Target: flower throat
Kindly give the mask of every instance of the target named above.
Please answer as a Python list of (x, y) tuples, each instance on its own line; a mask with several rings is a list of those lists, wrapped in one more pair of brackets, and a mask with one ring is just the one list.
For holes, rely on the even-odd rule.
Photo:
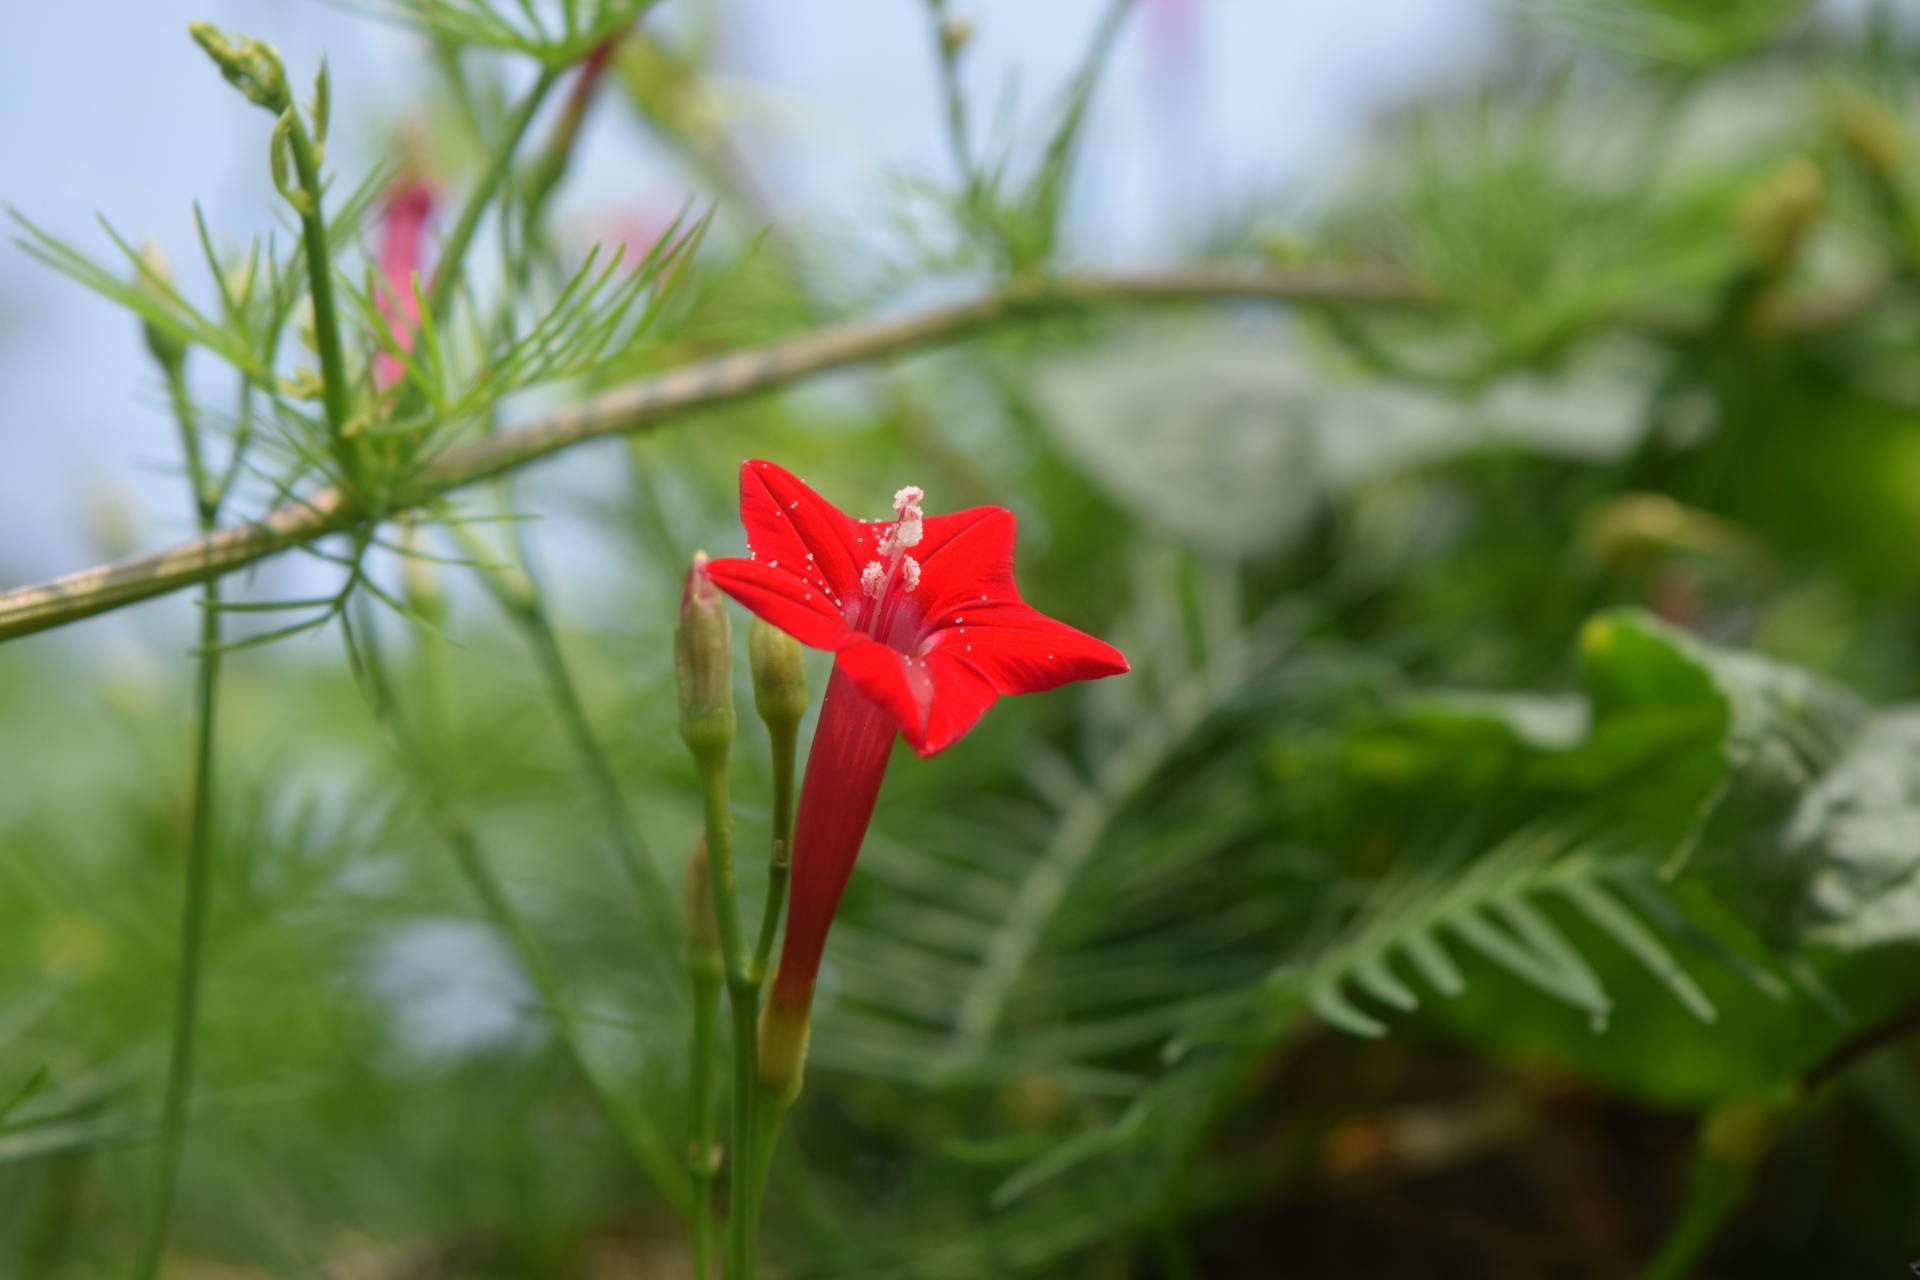
[(868, 562), (861, 573), (862, 601), (855, 606), (850, 623), (874, 638), (903, 653), (917, 653), (917, 615), (905, 598), (919, 586), (922, 565), (908, 551), (923, 539), (922, 488), (910, 485), (895, 492), (893, 504), (896, 520), (882, 535), (878, 547), (881, 557)]

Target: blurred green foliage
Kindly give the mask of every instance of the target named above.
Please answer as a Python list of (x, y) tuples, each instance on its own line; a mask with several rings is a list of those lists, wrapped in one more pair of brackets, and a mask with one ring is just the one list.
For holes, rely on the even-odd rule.
[[(1208, 242), (1227, 264), (1390, 266), (1430, 284), (1439, 304), (1391, 315), (1338, 299), (1279, 318), (1243, 311), (1053, 318), (807, 392), (737, 404), (600, 450), (564, 501), (498, 488), (336, 540), (342, 587), (312, 624), (350, 620), (386, 675), (385, 735), (326, 631), (228, 659), (201, 1058), (168, 1276), (630, 1277), (692, 1274), (671, 1193), (612, 1118), (611, 1094), (680, 1152), (690, 1133), (677, 885), (700, 823), (692, 769), (675, 734), (670, 637), (686, 558), (742, 549), (731, 486), (741, 457), (771, 457), (856, 514), (911, 480), (937, 510), (994, 501), (1017, 512), (1025, 597), (1125, 650), (1131, 676), (1005, 704), (938, 760), (896, 760), (827, 957), (807, 1089), (775, 1168), (764, 1239), (770, 1274), (801, 1276), (1392, 1274), (1390, 1262), (1310, 1263), (1319, 1225), (1263, 1252), (1247, 1223), (1323, 1202), (1381, 1210), (1385, 1186), (1437, 1197), (1500, 1151), (1559, 1153), (1574, 1107), (1706, 1119), (1690, 1176), (1686, 1126), (1574, 1199), (1629, 1226), (1548, 1216), (1585, 1253), (1524, 1274), (1632, 1275), (1677, 1221), (1658, 1274), (1685, 1275), (1752, 1195), (1706, 1266), (1728, 1275), (1891, 1274), (1920, 1249), (1920, 1087), (1899, 1018), (1920, 999), (1920, 737), (1910, 708), (1920, 627), (1920, 445), (1912, 157), (1901, 119), (1919, 46), (1899, 25), (1814, 25), (1792, 3), (1533, 5), (1547, 32), (1489, 84), (1385, 122), (1343, 199), (1315, 221), (1236, 220)], [(0, 654), (0, 1274), (77, 1279), (120, 1274), (139, 1237), (167, 1036), (189, 786), (186, 661), (103, 662), (51, 635)], [(773, 227), (710, 109), (706, 28), (645, 25), (623, 43), (604, 110), (632, 110), (700, 176), (700, 237), (664, 236), (635, 274), (574, 252), (500, 186), (504, 301), (466, 293), (391, 398), (357, 383), (372, 420), (422, 449), (481, 436), (536, 382), (572, 393), (843, 318), (831, 301), (961, 272), (990, 285), (1071, 265), (1067, 189), (1118, 5), (1056, 111), (1022, 138), (979, 138), (955, 98), (957, 190), (902, 182), (945, 221), (900, 262), (829, 275), (792, 225)], [(29, 250), (249, 379), (282, 445), (243, 490), (265, 506), (312, 480), (316, 430), (291, 366), (304, 266), (266, 243), (237, 267), (208, 241), (218, 312), (136, 285), (28, 226)], [(508, 110), (492, 57), (519, 53), (554, 71), (648, 7), (409, 4), (396, 9), (436, 43), (449, 106), (422, 147), (479, 170)], [(732, 781), (749, 919), (756, 917), (769, 823), (766, 745), (743, 728)], [(504, 927), (457, 861), (465, 837), (502, 883), (526, 937)], [(1391, 1230), (1489, 1276), (1501, 1247), (1421, 1234), (1417, 1215)], [(354, 361), (394, 347), (369, 285), (357, 291)], [(372, 176), (332, 214), (347, 253), (380, 185)], [(202, 409), (238, 457), (244, 421)]]

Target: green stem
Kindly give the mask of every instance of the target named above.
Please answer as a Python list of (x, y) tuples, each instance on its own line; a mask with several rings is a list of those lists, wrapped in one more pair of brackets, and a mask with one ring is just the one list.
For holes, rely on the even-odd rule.
[(616, 853), (661, 938), (672, 937), (678, 926), (672, 914), (673, 894), (657, 864), (647, 852), (601, 740), (589, 720), (575, 680), (548, 615), (524, 545), (516, 541), (519, 581), (493, 562), (487, 547), (457, 522), (449, 525), (457, 541), (480, 568), (482, 583), (525, 638), (572, 747), (582, 763)]
[(290, 146), (305, 204), (299, 211), (307, 260), (317, 348), (321, 366), (323, 398), (333, 449), (343, 472), (342, 481), (349, 485), (358, 479), (358, 458), (347, 435), (351, 403), (333, 287), (330, 247), (322, 209), (323, 190), (318, 163), (307, 132), (296, 111), (289, 132)]
[(754, 1187), (755, 1209), (757, 1214), (769, 1178), (779, 1135), (792, 1100), (778, 1091), (766, 1088), (756, 1080), (756, 1122), (753, 1157), (755, 1174)]
[(722, 980), (720, 973), (690, 964), (694, 997), (690, 1092), (693, 1127), (691, 1150), (693, 1189), (691, 1240), (696, 1280), (712, 1280), (712, 1187), (717, 1170), (715, 1120), (712, 1091), (712, 1077), (717, 1035), (717, 1003)]
[(544, 68), (536, 82), (509, 117), (501, 144), (496, 147), (478, 184), (470, 194), (446, 240), (428, 292), (429, 310), (436, 321), (443, 318), (451, 301), (454, 284), (459, 277), (463, 260), (487, 208), (511, 171), (513, 157), (523, 136), (542, 102), (560, 75), (560, 68)]
[(184, 361), (166, 365), (166, 376), (170, 398), (177, 424), (188, 474), (192, 487), (196, 513), (202, 533), (213, 529), (221, 494), (208, 486), (194, 410), (185, 380)]
[(733, 1036), (732, 1066), (732, 1149), (729, 1164), (729, 1223), (724, 1275), (730, 1280), (753, 1280), (756, 1256), (755, 1160), (753, 1154), (756, 1134), (758, 985), (746, 971), (746, 955), (739, 910), (724, 748), (695, 752), (705, 809), (707, 843), (716, 919), (725, 970)]
[(672, 895), (658, 866), (645, 850), (601, 741), (588, 720), (578, 689), (543, 605), (537, 597), (531, 599), (531, 607), (515, 616), (529, 643), (568, 736), (584, 767), (623, 869), (656, 918), (653, 924), (662, 938), (671, 937), (675, 922), (671, 914)]
[(565, 998), (563, 984), (487, 861), (474, 833), (458, 813), (428, 755), (420, 750), (394, 713), (390, 689), (371, 628), (356, 628), (342, 615), (350, 668), (376, 721), (416, 781), (435, 826), (492, 923), (508, 939), (552, 1023), (559, 1046), (626, 1147), (670, 1204), (684, 1215), (691, 1210), (691, 1187), (684, 1167), (672, 1157), (668, 1143), (650, 1118), (609, 1084), (585, 1047), (585, 1040)]
[(1762, 1164), (1773, 1145), (1781, 1122), (1794, 1104), (1788, 1099), (1741, 1099), (1723, 1105), (1703, 1116), (1684, 1204), (1656, 1254), (1642, 1274), (1642, 1280), (1685, 1280), (1692, 1276), (1720, 1236), (1725, 1226), (1749, 1199)]
[(756, 986), (763, 980), (785, 901), (791, 866), (794, 789), (793, 785), (798, 724), (769, 722), (774, 787), (773, 840), (766, 900), (749, 976)]
[[(212, 490), (212, 514), (215, 515), (231, 493), (243, 471), (253, 436), (254, 411), (253, 406), (254, 384), (244, 376), (240, 383), (236, 416), (227, 465), (221, 477)], [(194, 453), (188, 455), (190, 459), (197, 455), (197, 438)], [(204, 484), (195, 487), (204, 489)]]
[(960, 81), (959, 62), (960, 49), (949, 40), (948, 27), (950, 19), (945, 0), (927, 0), (934, 27), (934, 36), (938, 53), (949, 149), (970, 200), (977, 196), (978, 180), (972, 158), (968, 127), (966, 97)]
[(1198, 1280), (1199, 1273), (1186, 1236), (1183, 1217), (1171, 1209), (1158, 1216), (1155, 1225), (1155, 1237), (1163, 1274), (1170, 1280)]
[(169, 1234), (171, 1213), (185, 1139), (195, 1054), (207, 917), (211, 894), (212, 808), (214, 800), (214, 747), (220, 653), (219, 589), (217, 581), (209, 581), (203, 589), (196, 697), (195, 764), (180, 955), (171, 1034), (171, 1048), (161, 1118), (155, 1196), (134, 1275), (140, 1280), (157, 1277)]
[[(195, 1054), (207, 919), (211, 897), (215, 746), (221, 650), (221, 622), (218, 579), (203, 585), (197, 661), (193, 783), (180, 948), (168, 1070), (163, 1095), (154, 1199), (134, 1274), (138, 1280), (152, 1280), (157, 1275), (170, 1233), (171, 1214), (185, 1142)], [(219, 497), (209, 490), (199, 443), (197, 425), (184, 377), (184, 360), (165, 367), (200, 527), (207, 533), (217, 524)]]
[[(511, 538), (519, 575), (517, 580), (497, 566), (487, 548), (461, 524), (448, 526), (480, 570), (485, 587), (527, 640), (568, 739), (584, 767), (622, 869), (633, 884), (660, 937), (672, 937), (677, 925), (672, 913), (673, 894), (655, 861), (648, 855), (602, 743), (587, 716), (578, 688), (552, 625), (523, 531), (516, 525)], [(432, 289), (441, 290), (444, 273), (464, 256), (483, 211), (510, 170), (512, 158), (539, 104), (559, 73), (546, 74), (514, 112), (501, 146), (496, 149), (486, 175), (471, 196), (443, 253)], [(501, 510), (513, 511), (510, 481), (502, 476), (497, 487)], [(530, 242), (541, 207), (531, 201), (525, 216), (525, 233)], [(450, 62), (446, 72), (458, 89), (465, 88), (456, 63)], [(496, 328), (505, 337), (511, 300), (498, 317)], [(516, 293), (524, 291), (527, 282), (524, 270), (515, 277)], [(490, 413), (482, 424), (486, 435), (493, 434), (495, 423)]]
[(733, 1151), (729, 1166), (728, 1280), (753, 1280), (757, 1262), (758, 1204), (757, 1113), (759, 1094), (757, 1075), (757, 984), (729, 977), (728, 988), (734, 1047), (732, 1066)]

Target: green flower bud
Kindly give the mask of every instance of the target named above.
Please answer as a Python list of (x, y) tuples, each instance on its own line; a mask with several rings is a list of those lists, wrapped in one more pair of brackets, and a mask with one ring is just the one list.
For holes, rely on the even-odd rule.
[[(138, 273), (136, 286), (142, 294), (165, 306), (171, 306), (170, 292), (173, 280), (169, 264), (157, 243), (148, 239), (140, 247), (142, 266)], [(176, 374), (184, 363), (189, 343), (176, 333), (147, 319), (143, 324), (145, 341), (156, 361), (171, 374)]]
[(188, 25), (191, 36), (214, 61), (226, 79), (254, 103), (278, 115), (287, 111), (292, 102), (281, 60), (271, 45), (243, 36), (231, 39), (210, 23), (195, 22)]
[(970, 19), (955, 17), (942, 23), (939, 34), (943, 51), (948, 58), (957, 57), (970, 42), (974, 34), (974, 24)]
[(681, 737), (696, 754), (724, 753), (734, 735), (736, 724), (733, 702), (730, 626), (721, 594), (706, 572), (707, 555), (697, 551), (685, 579), (676, 642), (676, 668), (679, 696)]
[(1905, 166), (1909, 145), (1907, 135), (1898, 115), (1878, 103), (1863, 97), (1849, 97), (1841, 102), (1835, 113), (1835, 125), (1840, 138), (1852, 156), (1874, 174), (1884, 179), (1896, 177)]
[(1793, 265), (1826, 204), (1826, 181), (1819, 167), (1810, 160), (1802, 157), (1791, 160), (1749, 188), (1741, 200), (1737, 212), (1739, 224), (1754, 262), (1774, 276), (1780, 275)]
[(798, 641), (755, 615), (749, 625), (749, 652), (756, 711), (770, 729), (792, 729), (805, 714), (808, 699), (802, 647)]

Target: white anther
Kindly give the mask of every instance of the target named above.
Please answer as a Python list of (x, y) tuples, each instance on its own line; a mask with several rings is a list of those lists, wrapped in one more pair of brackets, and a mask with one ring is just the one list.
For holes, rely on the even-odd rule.
[(885, 585), (887, 574), (885, 566), (880, 561), (876, 560), (868, 563), (863, 570), (861, 577), (862, 590), (865, 595), (876, 600), (880, 598)]
[(923, 535), (921, 503), (925, 492), (917, 486), (907, 486), (897, 491), (894, 497), (893, 508), (898, 520), (882, 544), (883, 554), (895, 555), (919, 543)]
[(909, 555), (903, 557), (901, 568), (901, 575), (905, 590), (910, 593), (919, 585), (921, 574), (921, 566), (914, 558)]

